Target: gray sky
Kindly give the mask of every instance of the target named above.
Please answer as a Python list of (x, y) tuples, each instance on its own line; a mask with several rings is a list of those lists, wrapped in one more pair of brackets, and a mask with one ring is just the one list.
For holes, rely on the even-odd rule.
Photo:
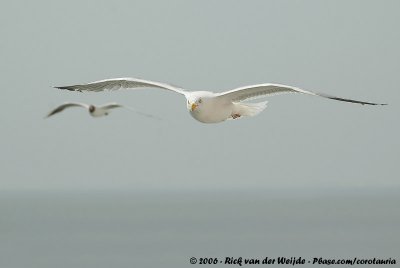
[[(399, 131), (400, 37), (399, 1), (183, 1), (2, 1), (0, 12), (0, 50), (1, 92), (0, 188), (12, 190), (50, 189), (59, 190), (78, 190), (125, 189), (130, 190), (239, 189), (304, 188), (308, 189), (370, 187), (400, 187), (398, 166), (400, 153)], [(190, 89), (221, 91), (245, 85), (268, 82), (282, 83), (338, 96), (374, 102), (389, 102), (388, 107), (362, 106), (302, 95), (282, 95), (269, 97), (269, 107), (257, 117), (211, 125), (202, 124), (192, 119), (186, 110), (185, 99), (180, 95), (154, 89), (105, 93), (76, 93), (52, 89), (51, 85), (63, 85), (124, 76), (136, 77), (175, 84)], [(127, 110), (115, 110), (108, 118), (92, 119), (82, 109), (70, 110), (47, 120), (42, 119), (50, 109), (65, 101), (79, 101), (97, 104), (113, 101), (132, 106), (141, 111), (161, 117), (162, 121), (141, 117)]]

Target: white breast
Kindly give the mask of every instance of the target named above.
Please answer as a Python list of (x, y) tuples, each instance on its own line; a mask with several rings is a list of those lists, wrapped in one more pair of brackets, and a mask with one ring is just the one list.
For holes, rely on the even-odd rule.
[(203, 102), (193, 111), (189, 110), (191, 115), (197, 120), (204, 123), (218, 123), (226, 120), (231, 117), (233, 109), (233, 103), (228, 103), (222, 102), (215, 98), (208, 99), (203, 99)]
[(109, 109), (104, 109), (97, 107), (96, 108), (91, 114), (91, 116), (95, 117), (99, 117), (107, 115), (109, 111), (107, 110)]

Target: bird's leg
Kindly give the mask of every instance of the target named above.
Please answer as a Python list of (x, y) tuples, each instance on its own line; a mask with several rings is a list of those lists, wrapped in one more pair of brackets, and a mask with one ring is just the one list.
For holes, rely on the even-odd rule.
[(241, 115), (237, 113), (235, 113), (230, 116), (234, 119), (238, 119), (237, 118), (241, 117)]

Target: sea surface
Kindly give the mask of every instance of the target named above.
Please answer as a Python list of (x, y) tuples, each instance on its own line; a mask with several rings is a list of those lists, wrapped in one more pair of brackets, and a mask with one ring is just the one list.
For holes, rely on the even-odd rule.
[[(216, 258), (223, 262), (212, 266), (239, 267), (238, 264), (224, 264), (226, 257), (258, 259), (284, 257), (301, 257), (312, 261), (315, 256), (329, 259), (350, 258), (393, 258), (400, 262), (400, 198), (397, 191), (370, 192), (319, 194), (290, 194), (254, 192), (220, 192), (165, 193), (93, 192), (3, 192), (0, 196), (0, 267), (9, 268), (116, 267), (193, 267), (189, 258)], [(245, 265), (255, 267), (259, 265)]]

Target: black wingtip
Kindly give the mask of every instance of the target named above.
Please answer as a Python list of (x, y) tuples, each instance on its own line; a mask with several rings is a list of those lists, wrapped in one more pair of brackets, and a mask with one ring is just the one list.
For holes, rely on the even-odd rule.
[(50, 117), (55, 114), (55, 111), (52, 111), (49, 113), (45, 116), (44, 115), (44, 119), (48, 119)]
[(382, 105), (380, 106), (389, 105), (386, 103), (372, 103), (366, 102), (361, 104), (365, 105), (363, 104), (372, 105)]
[(53, 88), (62, 89), (62, 90), (66, 90), (75, 91), (73, 89), (67, 86), (53, 86)]
[(77, 89), (73, 88), (75, 87), (67, 86), (53, 86), (53, 88), (55, 88), (63, 90), (75, 91), (82, 92), (81, 90)]
[(360, 101), (356, 100), (348, 99), (337, 97), (332, 96), (323, 94), (320, 95), (322, 96), (331, 99), (345, 102), (354, 103), (364, 105), (389, 105), (386, 103), (376, 103)]

